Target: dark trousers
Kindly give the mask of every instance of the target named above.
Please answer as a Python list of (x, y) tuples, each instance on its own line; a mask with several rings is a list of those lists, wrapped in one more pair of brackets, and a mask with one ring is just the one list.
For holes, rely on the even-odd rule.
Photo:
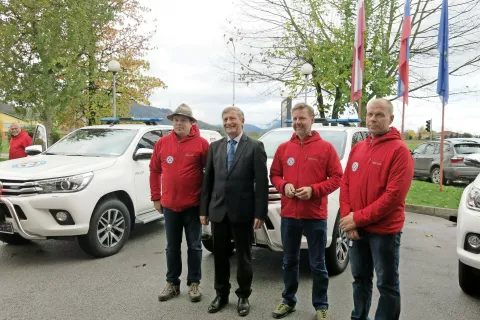
[(237, 224), (231, 223), (226, 216), (223, 221), (219, 223), (212, 222), (212, 227), (213, 247), (215, 271), (215, 288), (217, 295), (224, 296), (228, 296), (231, 288), (230, 281), (230, 242), (233, 237), (236, 249), (237, 267), (237, 282), (239, 287), (235, 292), (239, 298), (248, 298), (251, 293), (251, 287), (253, 275), (252, 262), (252, 254), (251, 249), (253, 238), (253, 223)]
[(167, 264), (167, 281), (175, 285), (180, 285), (180, 276), (182, 272), (182, 265), (181, 246), (184, 228), (188, 248), (187, 257), (188, 270), (187, 281), (187, 286), (194, 282), (200, 283), (201, 277), (202, 246), (201, 239), (201, 225), (199, 215), (199, 207), (195, 207), (179, 212), (175, 212), (167, 208), (163, 208), (163, 212), (165, 220), (165, 226), (167, 242), (166, 252)]
[(283, 303), (293, 306), (297, 303), (296, 294), (299, 283), (299, 266), (301, 239), (303, 234), (307, 238), (309, 258), (313, 282), (312, 291), (312, 304), (316, 310), (328, 310), (328, 306), (327, 293), (329, 281), (328, 274), (325, 263), (325, 250), (327, 235), (327, 220), (282, 218), (281, 221), (281, 234), (284, 253), (283, 266), (284, 289), (282, 295), (283, 299)]
[(352, 273), (354, 279), (353, 288), (354, 309), (352, 312), (351, 319), (358, 320), (369, 320), (368, 316), (371, 304), (373, 283), (372, 285), (374, 269), (377, 277), (377, 285), (380, 295), (375, 316), (375, 320), (398, 320), (400, 316), (401, 303), (398, 266), (399, 267), (401, 233), (384, 235), (362, 232), (360, 235), (361, 239), (354, 241), (352, 247), (349, 251), (350, 261)]

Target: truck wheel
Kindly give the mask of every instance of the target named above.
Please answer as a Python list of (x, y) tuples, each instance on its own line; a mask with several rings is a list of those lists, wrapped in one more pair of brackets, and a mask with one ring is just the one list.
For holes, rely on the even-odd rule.
[(123, 202), (117, 199), (107, 199), (98, 204), (92, 215), (90, 223), (89, 232), (85, 235), (77, 237), (79, 245), (86, 253), (96, 257), (105, 257), (113, 255), (119, 252), (127, 241), (129, 236), (131, 223), (128, 209)]
[(340, 214), (338, 214), (336, 219), (332, 236), (332, 241), (330, 247), (326, 251), (326, 263), (327, 269), (330, 275), (336, 275), (342, 273), (346, 268), (349, 262), (349, 256), (348, 254), (349, 248), (348, 244), (349, 240), (346, 235), (341, 229), (339, 225), (340, 221)]
[(11, 245), (20, 245), (29, 244), (30, 242), (30, 240), (24, 238), (18, 234), (6, 234), (0, 233), (0, 241), (4, 242)]
[[(210, 252), (213, 253), (213, 239), (211, 238), (207, 240), (202, 240), (202, 243), (205, 249)], [(233, 242), (231, 242), (231, 244), (229, 248), (228, 255), (230, 256), (232, 255), (235, 248), (235, 246)]]
[(458, 274), (459, 280), (459, 284), (462, 290), (467, 294), (472, 295), (476, 295), (480, 294), (480, 270), (477, 271), (473, 268), (459, 261)]

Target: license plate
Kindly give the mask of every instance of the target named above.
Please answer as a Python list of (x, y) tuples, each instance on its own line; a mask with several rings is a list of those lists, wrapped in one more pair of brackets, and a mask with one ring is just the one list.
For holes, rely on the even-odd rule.
[(11, 222), (7, 222), (5, 221), (0, 223), (0, 233), (14, 234), (13, 226)]

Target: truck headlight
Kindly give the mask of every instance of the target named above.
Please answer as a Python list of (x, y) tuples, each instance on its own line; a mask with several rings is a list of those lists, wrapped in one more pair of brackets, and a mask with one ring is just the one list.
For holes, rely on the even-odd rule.
[(35, 182), (35, 186), (36, 186), (39, 193), (64, 193), (77, 192), (82, 190), (89, 184), (93, 177), (93, 172), (87, 173), (73, 176), (39, 181)]
[(467, 197), (467, 206), (472, 209), (479, 210), (480, 210), (480, 189), (476, 188), (477, 187), (472, 187), (469, 191)]

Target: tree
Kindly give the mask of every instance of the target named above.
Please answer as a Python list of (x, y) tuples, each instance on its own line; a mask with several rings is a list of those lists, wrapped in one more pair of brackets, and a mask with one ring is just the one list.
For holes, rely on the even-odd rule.
[(126, 62), (119, 76), (119, 101), (120, 110), (125, 109), (125, 102), (130, 96), (145, 101), (154, 87), (165, 87), (162, 81), (156, 78), (142, 76), (142, 72), (149, 64), (139, 58), (148, 50), (148, 40), (152, 33), (137, 35), (138, 26), (142, 21), (141, 15), (146, 9), (140, 6), (137, 0), (23, 0), (0, 2), (0, 34), (2, 38), (0, 45), (0, 99), (13, 105), (19, 110), (45, 123), (49, 136), (53, 127), (65, 122), (77, 125), (96, 122), (99, 116), (106, 114), (111, 108), (109, 93), (111, 86), (111, 75), (105, 71), (108, 60), (116, 58), (122, 62)]
[[(347, 0), (242, 0), (242, 21), (246, 22), (245, 26), (235, 26), (228, 32), (236, 38), (237, 48), (244, 49), (237, 60), (241, 64), (239, 79), (248, 85), (255, 82), (280, 84), (265, 93), (270, 93), (285, 89), (295, 95), (304, 82), (298, 68), (306, 61), (314, 67), (313, 78), (309, 85), (315, 89), (317, 107), (322, 118), (331, 110), (333, 119), (349, 108), (350, 90), (355, 23), (355, 1)], [(395, 92), (399, 46), (402, 29), (403, 11), (403, 1), (395, 0), (374, 0), (365, 2), (366, 9), (367, 31), (365, 35), (365, 65), (363, 105), (375, 96), (392, 96)], [(426, 66), (434, 67), (433, 58), (437, 56), (436, 45), (438, 32), (440, 5), (429, 0), (413, 0), (412, 5), (412, 35), (410, 43), (411, 60), (410, 91), (413, 96), (426, 97), (425, 93), (436, 81), (436, 73), (429, 74), (424, 71)], [(476, 70), (480, 61), (480, 54), (476, 48), (480, 42), (477, 35), (480, 31), (480, 24), (478, 24), (480, 0), (458, 0), (450, 4), (450, 41), (451, 55), (462, 51), (462, 57), (454, 61), (450, 60), (450, 75), (458, 75)]]

